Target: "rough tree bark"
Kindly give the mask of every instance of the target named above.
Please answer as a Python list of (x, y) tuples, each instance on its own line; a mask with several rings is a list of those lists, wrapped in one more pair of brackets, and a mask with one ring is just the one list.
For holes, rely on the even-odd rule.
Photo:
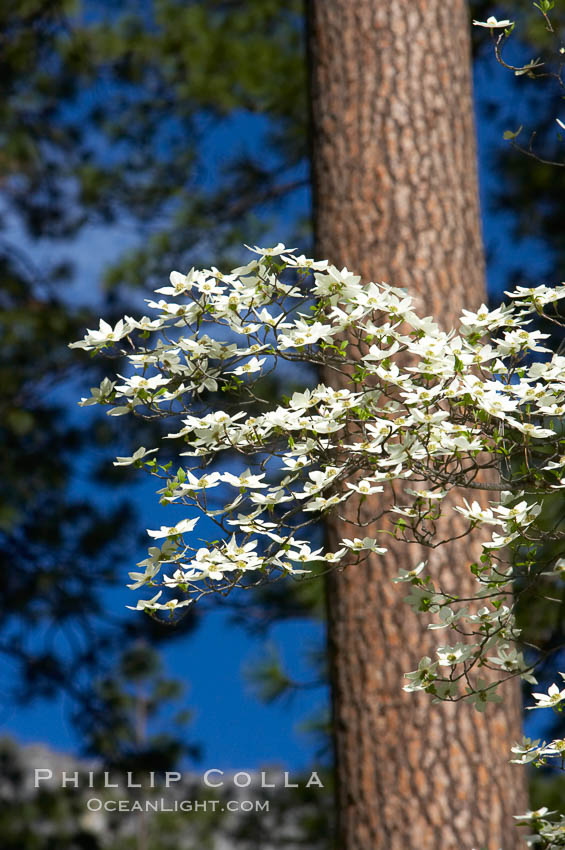
[[(467, 10), (464, 0), (310, 0), (308, 13), (311, 78), (313, 179), (316, 255), (371, 279), (406, 287), (417, 297), (419, 309), (451, 328), (462, 307), (478, 307), (485, 297), (484, 267), (479, 218)], [(514, 682), (507, 690), (505, 704), (481, 715), (468, 705), (431, 705), (430, 698), (402, 693), (402, 672), (414, 669), (422, 653), (434, 654), (434, 644), (446, 642), (446, 633), (425, 631), (425, 620), (413, 614), (401, 600), (406, 591), (389, 581), (400, 569), (427, 557), (443, 586), (463, 594), (474, 586), (465, 567), (477, 554), (476, 545), (466, 539), (443, 549), (423, 553), (401, 543), (390, 546), (389, 556), (370, 558), (366, 565), (334, 573), (327, 584), (337, 774), (338, 850), (443, 850), (481, 848), (510, 850), (520, 844), (511, 815), (526, 810), (523, 768), (508, 764), (511, 744), (521, 737), (519, 691)], [(330, 547), (354, 530), (345, 523), (336, 521), (328, 529)], [(376, 513), (370, 497), (364, 504), (366, 518)]]

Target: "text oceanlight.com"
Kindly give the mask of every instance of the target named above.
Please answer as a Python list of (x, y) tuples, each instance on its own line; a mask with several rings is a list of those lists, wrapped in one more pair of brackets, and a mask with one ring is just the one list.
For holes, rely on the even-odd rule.
[(169, 800), (164, 798), (139, 800), (117, 799), (104, 800), (100, 798), (94, 797), (87, 800), (86, 805), (90, 812), (120, 812), (124, 813), (145, 812), (182, 812), (186, 813), (197, 812), (214, 812), (218, 811), (239, 812), (269, 812), (269, 800), (234, 800), (220, 801), (215, 799), (201, 800)]

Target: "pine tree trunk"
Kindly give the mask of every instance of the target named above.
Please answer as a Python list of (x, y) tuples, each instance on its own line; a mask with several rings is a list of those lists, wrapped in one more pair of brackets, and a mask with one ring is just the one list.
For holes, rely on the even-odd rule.
[[(311, 0), (309, 7), (313, 173), (316, 255), (370, 279), (408, 288), (423, 315), (432, 315), (447, 329), (454, 324), (462, 307), (478, 307), (485, 298), (484, 266), (479, 217), (467, 9), (464, 0)], [(435, 655), (434, 645), (450, 642), (446, 632), (426, 631), (424, 617), (415, 615), (402, 600), (407, 588), (390, 582), (400, 569), (426, 558), (444, 587), (462, 594), (476, 589), (466, 565), (478, 555), (477, 544), (467, 539), (429, 553), (401, 543), (389, 547), (389, 554), (333, 574), (328, 581), (328, 624), (332, 677), (337, 780), (338, 850), (499, 850), (512, 850), (522, 844), (511, 816), (526, 809), (524, 768), (508, 764), (511, 745), (522, 736), (519, 690), (515, 681), (507, 688), (505, 703), (479, 715), (469, 704), (432, 705), (429, 697), (402, 692), (403, 672), (415, 669), (422, 654)], [(328, 526), (329, 546), (335, 548), (342, 537), (360, 536), (344, 522)], [(364, 504), (367, 518), (376, 513), (370, 497)]]

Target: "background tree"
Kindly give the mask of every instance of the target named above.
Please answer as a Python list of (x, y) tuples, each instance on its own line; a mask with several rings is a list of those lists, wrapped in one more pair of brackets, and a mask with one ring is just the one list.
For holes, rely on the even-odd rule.
[[(106, 452), (118, 435), (108, 419), (93, 418), (86, 427), (69, 412), (77, 395), (71, 387), (77, 365), (65, 346), (91, 318), (88, 305), (77, 307), (73, 259), (84, 261), (84, 238), (127, 226), (132, 251), (107, 273), (109, 311), (121, 309), (132, 296), (127, 287), (153, 278), (169, 263), (183, 265), (189, 255), (224, 254), (241, 241), (241, 225), (250, 235), (274, 224), (265, 218), (273, 203), (304, 184), (305, 133), (298, 130), (305, 103), (299, 5), (252, 1), (238, 6), (229, 3), (125, 2), (118, 4), (29, 1), (4, 5), (0, 12), (2, 152), (0, 163), (0, 280), (2, 347), (2, 479), (5, 485), (0, 503), (0, 550), (6, 573), (1, 594), (4, 610), (0, 649), (19, 671), (10, 697), (28, 699), (69, 689), (74, 700), (88, 700), (91, 676), (104, 671), (124, 642), (144, 634), (153, 642), (183, 635), (192, 628), (191, 618), (175, 633), (142, 619), (107, 617), (100, 604), (100, 594), (119, 583), (125, 564), (116, 561), (117, 545), (136, 530), (132, 501), (125, 498), (111, 510), (78, 495), (76, 465), (95, 467), (98, 488), (116, 487), (118, 478), (107, 471)], [(212, 174), (206, 148), (211, 134), (230, 133), (233, 122), (255, 120), (261, 144), (247, 151), (243, 145), (222, 160), (222, 175)], [(218, 57), (234, 67), (229, 76), (219, 68)], [(99, 373), (91, 364), (92, 383)]]
[[(464, 2), (400, 2), (393, 12), (374, 0), (363, 0), (353, 5), (343, 0), (310, 3), (314, 217), (316, 255), (361, 273), (365, 280), (385, 280), (416, 295), (422, 313), (441, 317), (445, 329), (451, 328), (462, 306), (476, 309), (485, 298), (484, 266), (480, 233), (469, 52), (469, 19)], [(373, 555), (365, 565), (332, 573), (328, 580), (328, 623), (337, 781), (338, 845), (344, 848), (412, 848), (459, 847), (466, 843), (496, 848), (516, 839), (512, 815), (526, 805), (522, 779), (508, 763), (509, 748), (520, 735), (520, 700), (513, 685), (503, 707), (480, 717), (464, 708), (430, 706), (400, 691), (402, 675), (427, 648), (433, 656), (434, 636), (423, 635), (415, 617), (397, 607), (392, 577), (426, 557), (443, 584), (462, 597), (471, 588), (462, 568), (474, 551), (467, 539), (445, 551), (418, 552), (410, 565), (404, 544), (392, 541), (384, 563)], [(354, 537), (354, 527), (338, 521), (327, 527), (330, 549), (335, 550), (343, 537)], [(378, 497), (368, 496), (360, 508), (365, 522), (378, 514)], [(488, 776), (478, 753), (488, 753), (494, 740)], [(331, 371), (324, 374), (325, 383), (336, 383)], [(357, 506), (345, 509), (353, 522)]]
[[(1, 595), (4, 613), (0, 641), (11, 683), (4, 690), (5, 701), (28, 701), (67, 693), (83, 748), (107, 758), (110, 734), (119, 728), (116, 710), (128, 700), (127, 684), (116, 678), (114, 666), (122, 649), (142, 637), (155, 647), (185, 637), (196, 624), (193, 616), (173, 631), (145, 618), (108, 613), (101, 596), (122, 584), (135, 553), (137, 523), (127, 478), (121, 501), (113, 495), (121, 477), (112, 474), (110, 449), (119, 435), (108, 418), (75, 419), (77, 361), (66, 344), (94, 320), (86, 289), (101, 275), (108, 286), (93, 299), (105, 299), (108, 317), (129, 305), (133, 289), (161, 278), (168, 266), (231, 255), (243, 241), (292, 221), (298, 237), (309, 228), (300, 213), (307, 208), (306, 99), (302, 4), (251, 0), (245, 3), (124, 0), (119, 3), (28, 0), (4, 5), (0, 11), (1, 47), (0, 271), (2, 412), (1, 418), (3, 495), (0, 501), (0, 550), (5, 576)], [(111, 268), (97, 264), (96, 247), (103, 240), (114, 244), (124, 237), (130, 247)], [(94, 502), (80, 495), (80, 475), (92, 471), (100, 497)], [(314, 817), (308, 808), (303, 820), (322, 841), (327, 815)], [(309, 604), (298, 601), (284, 610), (287, 617), (310, 615)], [(234, 830), (252, 845), (262, 839), (235, 823)], [(273, 619), (273, 610), (258, 604), (257, 617)], [(117, 551), (130, 539), (129, 557), (117, 560)], [(99, 369), (89, 362), (90, 383), (99, 381)], [(121, 422), (119, 437), (126, 455), (128, 438)], [(12, 822), (20, 847), (24, 833)], [(278, 830), (281, 845), (291, 837)]]

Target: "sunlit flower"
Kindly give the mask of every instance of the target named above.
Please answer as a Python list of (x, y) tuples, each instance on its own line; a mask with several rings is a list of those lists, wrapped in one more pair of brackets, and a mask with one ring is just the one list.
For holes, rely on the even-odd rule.
[(473, 20), (473, 25), (476, 26), (492, 29), (499, 28), (507, 28), (512, 25), (513, 22), (507, 19), (502, 20), (498, 21), (494, 16), (491, 16), (484, 22)]

